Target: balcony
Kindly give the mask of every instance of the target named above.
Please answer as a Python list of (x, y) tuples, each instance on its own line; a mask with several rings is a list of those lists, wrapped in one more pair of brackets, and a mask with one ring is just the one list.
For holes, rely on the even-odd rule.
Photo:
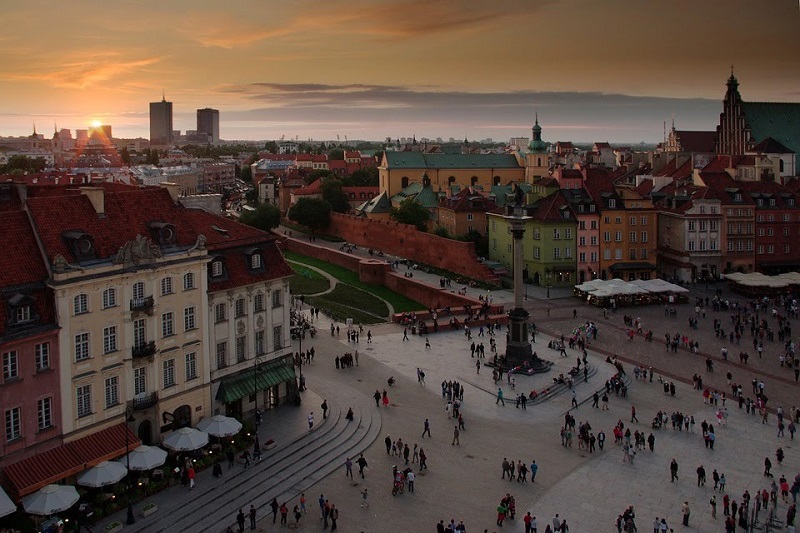
[(149, 296), (144, 298), (137, 298), (131, 299), (130, 304), (130, 310), (134, 312), (150, 311), (154, 305), (154, 301), (153, 296)]
[(136, 411), (140, 411), (148, 409), (156, 405), (159, 401), (158, 394), (155, 392), (152, 393), (139, 395), (129, 402), (129, 406), (133, 408)]
[(157, 352), (156, 345), (154, 341), (150, 341), (142, 344), (136, 345), (132, 347), (132, 356), (134, 359), (139, 358), (151, 357)]

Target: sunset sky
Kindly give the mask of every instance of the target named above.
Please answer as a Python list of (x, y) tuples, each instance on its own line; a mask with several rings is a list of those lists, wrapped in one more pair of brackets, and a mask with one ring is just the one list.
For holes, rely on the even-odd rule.
[(511, 136), (528, 136), (537, 111), (547, 140), (650, 142), (661, 141), (663, 122), (674, 119), (678, 129), (714, 129), (732, 63), (744, 99), (752, 101), (800, 101), (800, 10), (797, 0), (503, 0), (143, 0), (81, 0), (67, 4), (43, 0), (25, 0), (3, 5), (4, 32), (0, 35), (0, 135), (25, 135), (33, 129), (51, 136), (55, 121), (59, 128), (86, 128), (94, 119), (112, 125), (115, 137), (148, 136), (148, 102), (161, 100), (162, 89), (174, 106), (176, 130), (195, 129), (195, 109), (205, 107), (220, 109), (222, 139), (314, 138), (384, 139), (404, 136), (508, 140)]

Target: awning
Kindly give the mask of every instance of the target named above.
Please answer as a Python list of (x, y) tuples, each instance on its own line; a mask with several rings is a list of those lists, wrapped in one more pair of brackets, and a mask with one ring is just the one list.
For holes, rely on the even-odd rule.
[(625, 262), (623, 263), (615, 263), (609, 267), (611, 271), (641, 270), (655, 270), (656, 266), (650, 263), (646, 262)]
[(226, 403), (254, 394), (256, 390), (265, 390), (283, 382), (294, 381), (296, 376), (293, 364), (287, 364), (282, 360), (261, 365), (258, 370), (252, 369), (244, 371), (237, 375), (228, 377), (222, 379), (216, 395), (216, 400)]
[(140, 440), (130, 430), (125, 423), (121, 423), (17, 462), (3, 468), (3, 473), (13, 497), (17, 499), (32, 493), (49, 484), (55, 483), (105, 461), (120, 457), (126, 453), (126, 432), (128, 441), (128, 447), (132, 450), (140, 445)]

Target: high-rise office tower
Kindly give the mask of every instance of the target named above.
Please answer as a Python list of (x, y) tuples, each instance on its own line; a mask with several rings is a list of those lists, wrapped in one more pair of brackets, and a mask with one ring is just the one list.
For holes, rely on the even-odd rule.
[(215, 109), (207, 108), (197, 110), (197, 134), (203, 134), (207, 135), (209, 143), (216, 145), (219, 141), (219, 111)]
[(167, 102), (162, 95), (162, 102), (150, 102), (150, 144), (158, 146), (166, 146), (170, 145), (172, 141), (173, 121), (172, 102)]

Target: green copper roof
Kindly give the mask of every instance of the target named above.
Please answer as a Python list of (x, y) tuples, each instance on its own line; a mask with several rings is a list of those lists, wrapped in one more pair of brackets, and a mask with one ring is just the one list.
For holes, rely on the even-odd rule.
[[(754, 141), (758, 143), (769, 137), (771, 137), (796, 153), (800, 155), (800, 103), (777, 103), (743, 102), (742, 106), (748, 124), (751, 128)], [(800, 175), (800, 157), (796, 157), (795, 175)]]
[(455, 169), (476, 168), (521, 168), (515, 156), (508, 154), (425, 154), (418, 152), (385, 152), (388, 169), (446, 169), (451, 168)]

